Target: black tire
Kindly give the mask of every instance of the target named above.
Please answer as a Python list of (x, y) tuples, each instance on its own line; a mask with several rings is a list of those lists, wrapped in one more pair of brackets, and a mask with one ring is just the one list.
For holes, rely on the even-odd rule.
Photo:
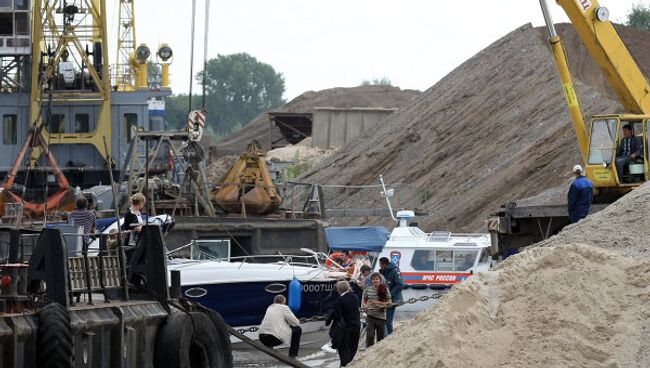
[(220, 336), (215, 325), (207, 314), (199, 312), (173, 313), (168, 317), (166, 322), (160, 329), (157, 335), (154, 356), (154, 367), (159, 368), (165, 367), (172, 368), (230, 368), (226, 364), (227, 358), (220, 346)]
[(69, 311), (64, 307), (57, 303), (52, 303), (39, 310), (38, 315), (39, 321), (37, 337), (37, 341), (36, 358), (38, 367), (45, 368), (69, 368), (73, 366), (74, 357), (73, 352), (73, 342)]
[(219, 341), (215, 348), (217, 348), (222, 352), (223, 358), (220, 362), (219, 367), (228, 368), (233, 368), (233, 360), (231, 343), (230, 339), (230, 335), (227, 324), (219, 313), (211, 309), (206, 309), (206, 313), (212, 321), (217, 331), (219, 337)]

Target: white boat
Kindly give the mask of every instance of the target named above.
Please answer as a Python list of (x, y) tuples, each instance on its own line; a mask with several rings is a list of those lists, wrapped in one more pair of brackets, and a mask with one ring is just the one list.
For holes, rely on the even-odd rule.
[[(413, 211), (398, 211), (396, 217), (398, 224), (392, 231), (379, 256), (389, 258), (400, 270), (405, 287), (402, 293), (404, 301), (434, 294), (436, 289), (447, 288), (466, 279), (476, 273), (490, 269), (491, 261), (488, 253), (491, 243), (489, 234), (457, 234), (441, 231), (426, 233), (416, 226), (409, 225), (410, 221), (414, 216)], [(407, 313), (418, 312), (432, 304), (434, 299), (421, 301), (413, 304), (407, 303), (397, 309), (396, 313)]]

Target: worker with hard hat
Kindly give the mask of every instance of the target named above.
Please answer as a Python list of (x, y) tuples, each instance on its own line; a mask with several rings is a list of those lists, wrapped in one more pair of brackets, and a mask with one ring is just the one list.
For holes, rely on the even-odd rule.
[(569, 217), (572, 223), (576, 223), (581, 219), (586, 217), (589, 213), (590, 208), (592, 201), (593, 186), (589, 179), (583, 175), (583, 169), (581, 165), (575, 165), (573, 168), (573, 174), (575, 175), (575, 179), (571, 185), (567, 197), (568, 209)]

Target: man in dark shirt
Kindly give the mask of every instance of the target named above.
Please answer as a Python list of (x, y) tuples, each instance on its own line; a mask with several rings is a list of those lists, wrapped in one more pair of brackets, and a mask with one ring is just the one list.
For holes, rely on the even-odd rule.
[(628, 166), (632, 162), (642, 157), (642, 145), (638, 137), (634, 136), (630, 125), (623, 125), (623, 133), (624, 137), (620, 140), (616, 153), (616, 168), (619, 181), (623, 183), (623, 178), (624, 168)]
[(87, 245), (91, 240), (89, 234), (95, 233), (96, 229), (96, 215), (92, 211), (88, 210), (88, 201), (83, 197), (79, 197), (76, 201), (76, 209), (70, 212), (68, 221), (72, 225), (78, 227), (83, 227), (84, 241)]
[(339, 292), (340, 296), (337, 301), (333, 312), (326, 321), (326, 325), (335, 322), (329, 334), (332, 338), (332, 347), (338, 350), (341, 366), (342, 368), (352, 361), (357, 352), (360, 334), (360, 305), (358, 297), (350, 291), (350, 287), (348, 281), (340, 281), (336, 286)]

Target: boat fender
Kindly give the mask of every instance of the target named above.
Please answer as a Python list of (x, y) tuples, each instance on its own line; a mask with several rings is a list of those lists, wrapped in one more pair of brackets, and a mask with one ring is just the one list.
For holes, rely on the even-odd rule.
[(302, 289), (300, 281), (294, 277), (292, 281), (289, 283), (288, 300), (288, 306), (294, 313), (300, 310), (301, 304), (301, 291)]
[(51, 303), (38, 311), (38, 327), (36, 347), (36, 358), (38, 367), (55, 368), (72, 367), (74, 358), (73, 347), (72, 331), (69, 311), (63, 305), (56, 303)]
[(224, 366), (224, 362), (228, 362), (227, 352), (215, 347), (222, 346), (220, 336), (215, 325), (207, 314), (200, 312), (181, 313), (181, 312), (169, 314), (166, 321), (159, 330), (156, 339), (154, 355), (154, 368), (166, 367), (171, 368), (189, 368), (194, 367), (197, 361), (204, 362), (204, 367), (216, 368)]

